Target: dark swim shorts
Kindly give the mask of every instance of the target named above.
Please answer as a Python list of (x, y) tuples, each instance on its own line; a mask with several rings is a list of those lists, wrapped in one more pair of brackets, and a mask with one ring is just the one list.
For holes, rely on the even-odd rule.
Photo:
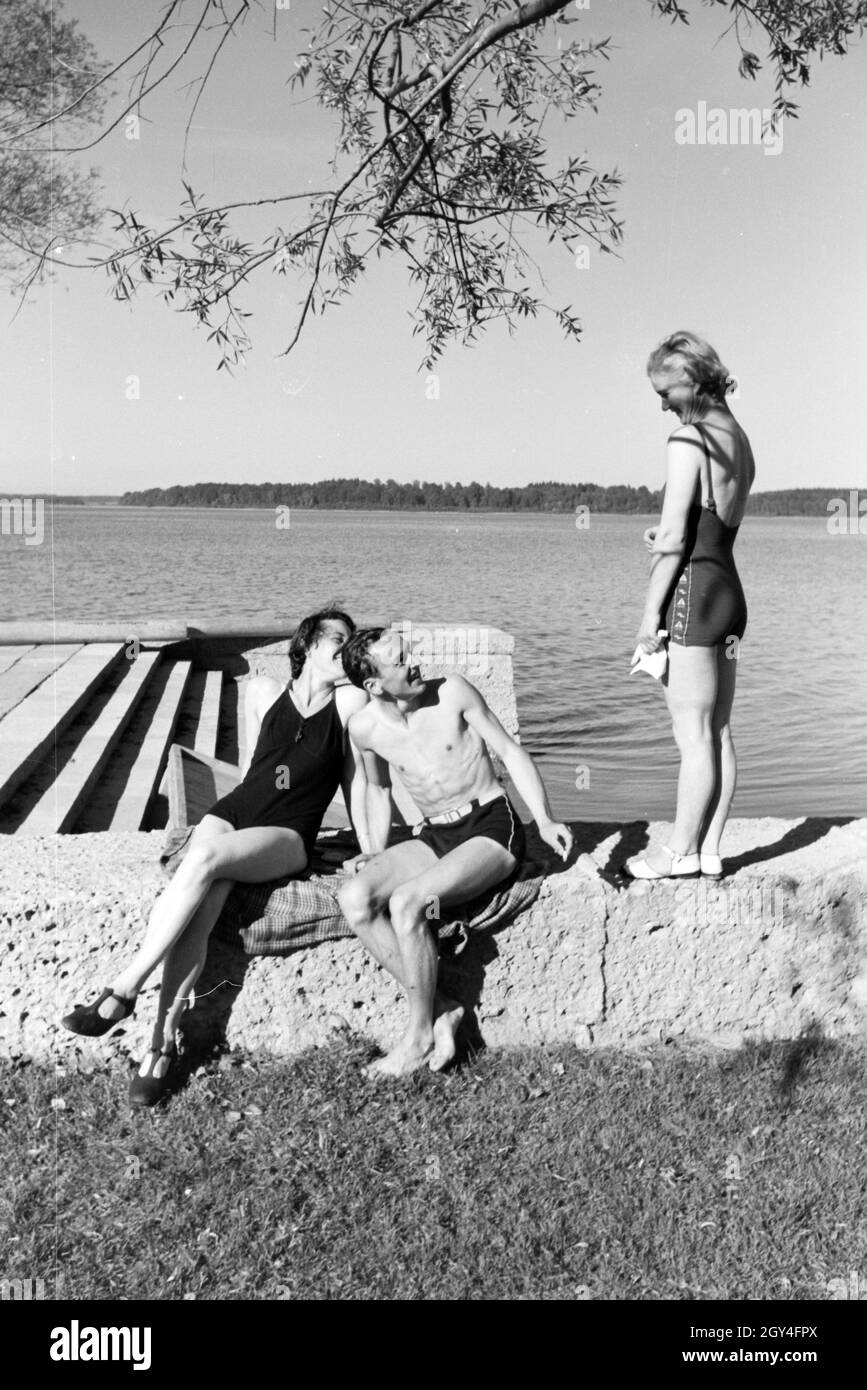
[(525, 854), (525, 836), (522, 824), (508, 797), (504, 793), (481, 805), (477, 799), (466, 804), (466, 813), (455, 819), (443, 823), (439, 817), (424, 819), (413, 830), (414, 835), (433, 850), (437, 857), (441, 858), (470, 839), (482, 836), (502, 845), (519, 863)]

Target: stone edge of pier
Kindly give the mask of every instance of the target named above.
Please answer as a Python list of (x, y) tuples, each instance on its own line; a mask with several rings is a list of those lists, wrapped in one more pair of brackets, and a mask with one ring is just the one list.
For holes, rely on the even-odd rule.
[[(584, 1046), (634, 1046), (670, 1040), (730, 1047), (749, 1041), (802, 1037), (865, 1039), (867, 1016), (852, 996), (852, 981), (867, 968), (867, 820), (808, 817), (800, 820), (734, 820), (726, 831), (727, 879), (625, 884), (614, 873), (624, 856), (665, 831), (660, 825), (575, 823), (578, 859), (566, 869), (555, 865), (534, 905), (504, 929), (475, 936), (461, 955), (443, 961), (445, 982), (469, 1008), (470, 1038), (493, 1047), (571, 1042)], [(148, 983), (134, 1016), (100, 1041), (81, 1040), (59, 1028), (58, 1017), (108, 983), (141, 938), (152, 902), (165, 883), (157, 862), (164, 832), (4, 838), (0, 883), (3, 970), (0, 974), (0, 1056), (80, 1066), (142, 1053), (148, 1042), (159, 977)], [(188, 1041), (288, 1056), (325, 1043), (345, 1029), (383, 1045), (398, 1034), (406, 1012), (398, 988), (353, 939), (331, 942), (282, 957), (246, 957), (235, 942), (218, 935), (213, 941), (195, 1009), (185, 1019)]]

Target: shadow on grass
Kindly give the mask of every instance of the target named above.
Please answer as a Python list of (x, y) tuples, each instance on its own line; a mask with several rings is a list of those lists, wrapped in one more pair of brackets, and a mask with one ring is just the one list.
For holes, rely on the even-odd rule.
[(835, 1044), (824, 1036), (820, 1024), (814, 1020), (800, 1037), (785, 1045), (782, 1060), (782, 1068), (778, 1085), (778, 1093), (781, 1106), (784, 1110), (792, 1104), (796, 1087), (804, 1079), (808, 1063), (815, 1058), (835, 1052)]
[[(633, 1054), (566, 1046), (490, 1050), (459, 1076), (432, 1076), (427, 1070), (394, 1084), (360, 1084), (358, 1072), (371, 1054), (366, 1040), (349, 1037), (290, 1059), (239, 1053), (236, 1063), (195, 1079), (171, 1110), (169, 1123), (127, 1123), (110, 1065), (89, 1075), (34, 1066), (2, 1076), (7, 1104), (0, 1108), (9, 1223), (18, 1235), (13, 1273), (56, 1270), (53, 1297), (83, 1300), (495, 1300), (827, 1300), (863, 1263), (864, 1196), (858, 1157), (864, 1150), (863, 1053), (838, 1043), (826, 1046), (815, 1032), (793, 1044), (764, 1044), (721, 1055), (657, 1047)], [(780, 1079), (797, 1085), (797, 1103), (780, 1112)], [(52, 1135), (32, 1128), (51, 1106)]]
[(196, 987), (196, 1006), (184, 1014), (178, 1032), (180, 1045), (178, 1061), (174, 1070), (176, 1081), (171, 1090), (179, 1090), (187, 1083), (193, 1071), (228, 1050), (227, 1036), (230, 1017), (252, 959), (243, 949), (240, 942), (212, 934), (204, 969)]

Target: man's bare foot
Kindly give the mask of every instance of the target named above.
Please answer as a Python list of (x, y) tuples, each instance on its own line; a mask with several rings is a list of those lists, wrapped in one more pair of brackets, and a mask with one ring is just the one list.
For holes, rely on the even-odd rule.
[(453, 1059), (456, 1053), (456, 1033), (465, 1013), (463, 1006), (452, 1000), (437, 1000), (438, 1010), (433, 1026), (434, 1042), (433, 1054), (428, 1061), (429, 1069), (436, 1072), (443, 1070)]
[(386, 1056), (376, 1060), (364, 1069), (364, 1073), (368, 1078), (375, 1079), (383, 1076), (398, 1077), (408, 1075), (423, 1066), (433, 1054), (434, 1048), (433, 1034), (427, 1041), (406, 1035)]

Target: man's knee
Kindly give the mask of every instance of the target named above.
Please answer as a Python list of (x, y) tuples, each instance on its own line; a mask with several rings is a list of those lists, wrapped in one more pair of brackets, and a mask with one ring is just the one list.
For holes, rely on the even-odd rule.
[(370, 886), (362, 878), (356, 877), (344, 883), (338, 892), (338, 901), (340, 908), (350, 927), (363, 926), (373, 916), (375, 903)]
[(411, 930), (425, 919), (425, 905), (430, 901), (430, 897), (425, 897), (412, 882), (400, 886), (389, 897), (389, 913), (395, 930)]

